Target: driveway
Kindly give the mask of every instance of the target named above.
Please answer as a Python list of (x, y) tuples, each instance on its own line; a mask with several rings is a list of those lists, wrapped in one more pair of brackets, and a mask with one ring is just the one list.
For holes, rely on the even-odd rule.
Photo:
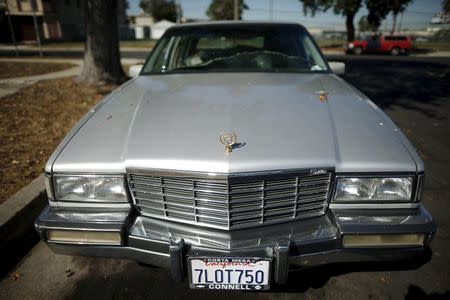
[[(372, 57), (338, 57), (347, 61), (347, 72), (346, 79), (370, 97), (391, 117), (410, 139), (426, 162), (427, 178), (424, 199), (425, 204), (439, 224), (438, 232), (432, 244), (433, 253), (426, 265), (384, 264), (338, 264), (292, 274), (288, 285), (269, 292), (198, 291), (188, 289), (187, 283), (177, 284), (172, 281), (168, 270), (140, 265), (131, 261), (53, 255), (43, 243), (38, 243), (15, 269), (17, 279), (5, 278), (0, 282), (0, 298), (5, 299), (85, 299), (189, 299), (308, 299), (312, 298), (337, 299), (391, 299), (405, 298), (410, 299), (432, 297), (450, 299), (450, 220), (449, 215), (450, 185), (450, 59), (437, 59), (391, 58), (376, 56)], [(405, 269), (413, 266), (413, 270)]]

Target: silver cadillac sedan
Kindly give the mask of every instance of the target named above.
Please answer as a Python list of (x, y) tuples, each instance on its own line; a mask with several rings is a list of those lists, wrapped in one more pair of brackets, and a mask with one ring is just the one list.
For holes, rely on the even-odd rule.
[(144, 65), (132, 67), (130, 71), (134, 77), (108, 96), (88, 113), (58, 146), (45, 167), (49, 204), (36, 221), (35, 226), (41, 237), (55, 253), (132, 259), (147, 264), (168, 267), (175, 281), (186, 280), (191, 288), (208, 289), (263, 290), (273, 285), (286, 283), (289, 272), (328, 263), (407, 260), (419, 260), (426, 252), (436, 229), (432, 218), (420, 201), (424, 177), (424, 164), (410, 143), (395, 124), (369, 99), (338, 76), (346, 70), (343, 63), (328, 63), (305, 28), (293, 23), (258, 23), (226, 22), (182, 25), (170, 28), (157, 43)]

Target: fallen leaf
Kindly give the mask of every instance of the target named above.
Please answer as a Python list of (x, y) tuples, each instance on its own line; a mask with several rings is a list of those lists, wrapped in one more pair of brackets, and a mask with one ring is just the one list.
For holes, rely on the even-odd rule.
[(17, 272), (13, 272), (10, 277), (14, 280), (16, 280), (23, 276), (21, 273)]

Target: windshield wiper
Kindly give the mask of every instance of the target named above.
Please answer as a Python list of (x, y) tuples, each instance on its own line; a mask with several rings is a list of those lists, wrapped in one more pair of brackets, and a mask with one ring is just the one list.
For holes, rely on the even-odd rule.
[(199, 70), (206, 69), (204, 68), (208, 66), (203, 64), (202, 65), (192, 66), (188, 66), (173, 68), (165, 72), (165, 73), (169, 73), (173, 72), (182, 71), (187, 70), (185, 71), (194, 70)]

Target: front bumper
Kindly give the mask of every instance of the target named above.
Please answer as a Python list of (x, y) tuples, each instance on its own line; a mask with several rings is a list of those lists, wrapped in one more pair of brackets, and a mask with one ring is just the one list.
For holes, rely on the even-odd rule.
[[(234, 231), (227, 231), (203, 228), (153, 219), (136, 215), (133, 211), (109, 213), (95, 212), (63, 211), (48, 207), (43, 211), (36, 221), (35, 226), (41, 237), (54, 252), (63, 254), (121, 258), (132, 259), (143, 263), (170, 268), (173, 278), (180, 282), (187, 274), (187, 257), (203, 256), (252, 257), (270, 257), (273, 261), (273, 280), (281, 285), (287, 281), (289, 270), (299, 269), (337, 262), (357, 262), (410, 260), (422, 255), (427, 248), (436, 230), (436, 226), (431, 217), (424, 207), (411, 210), (329, 210), (324, 216), (282, 224)], [(386, 235), (412, 233), (425, 235), (423, 245), (418, 246), (345, 248), (343, 244), (343, 237), (347, 235), (375, 234)], [(104, 245), (80, 243), (54, 242), (48, 240), (48, 231), (53, 230), (65, 230), (96, 231), (119, 232), (121, 237), (120, 245)]]

